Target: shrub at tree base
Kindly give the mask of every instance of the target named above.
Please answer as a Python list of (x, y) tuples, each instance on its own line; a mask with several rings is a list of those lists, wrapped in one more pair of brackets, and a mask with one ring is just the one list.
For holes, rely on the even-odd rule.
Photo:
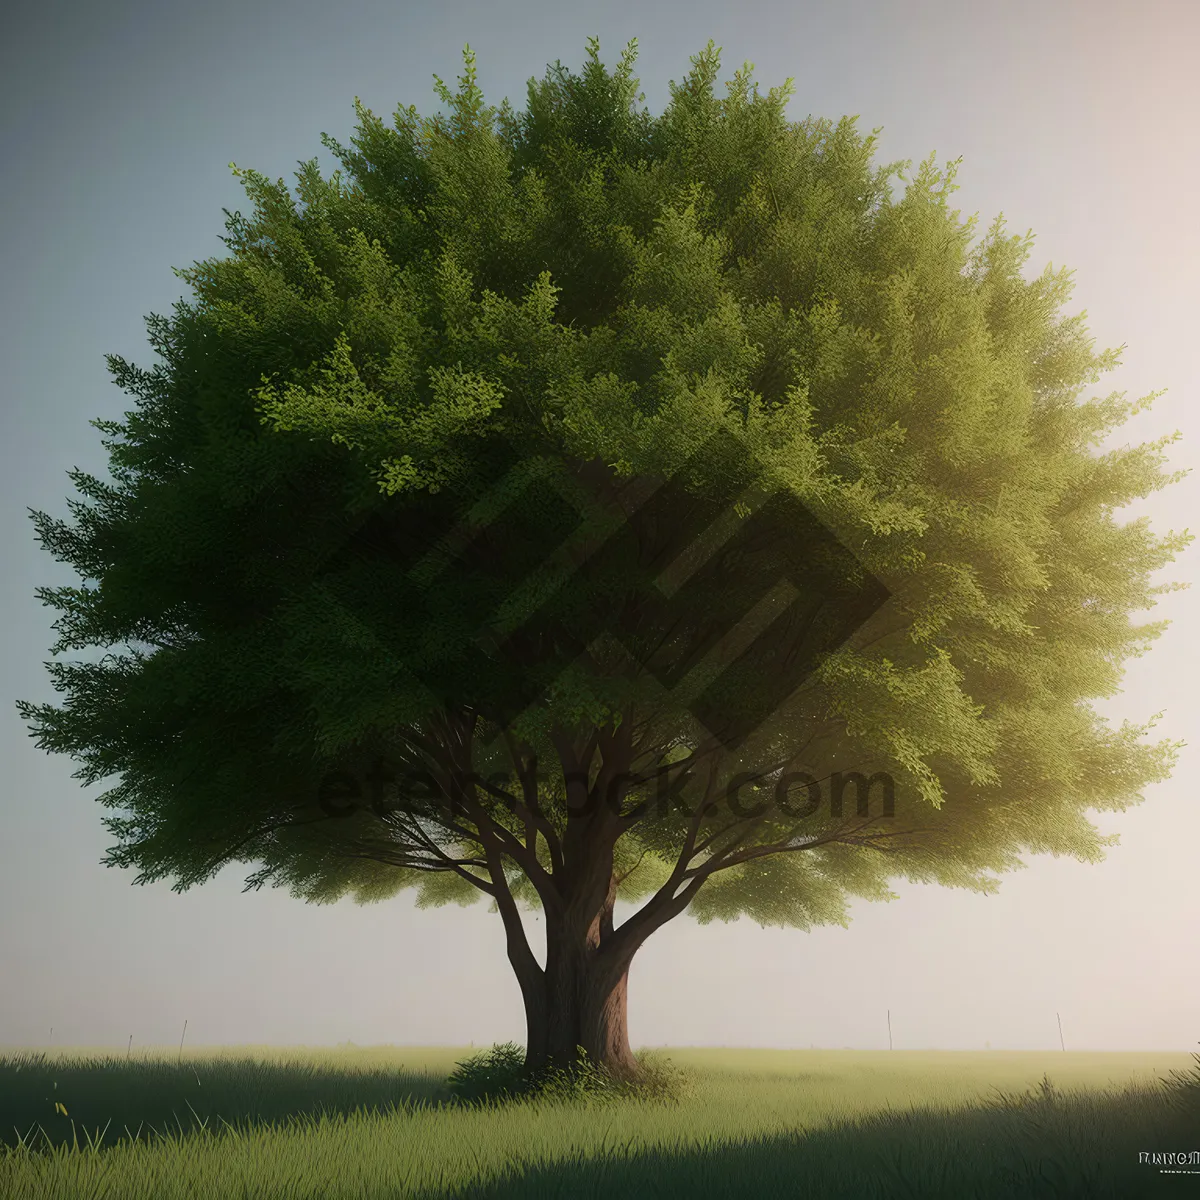
[(525, 1049), (512, 1041), (477, 1053), (457, 1064), (448, 1081), (452, 1097), (464, 1104), (490, 1104), (521, 1099), (535, 1099), (548, 1102), (586, 1099), (592, 1102), (617, 1099), (677, 1102), (687, 1091), (688, 1075), (663, 1057), (644, 1051), (634, 1055), (640, 1069), (635, 1079), (620, 1076), (591, 1061), (581, 1046), (575, 1062), (567, 1066), (548, 1065), (532, 1071), (527, 1067)]

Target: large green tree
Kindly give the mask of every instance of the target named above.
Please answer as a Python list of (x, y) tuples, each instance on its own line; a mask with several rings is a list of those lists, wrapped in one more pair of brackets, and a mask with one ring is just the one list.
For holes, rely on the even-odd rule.
[[(1080, 389), (1117, 364), (1119, 351), (1094, 354), (1080, 317), (1062, 318), (1068, 272), (1021, 278), (1030, 240), (1003, 236), (1002, 217), (975, 249), (931, 157), (895, 201), (887, 180), (908, 163), (877, 169), (852, 120), (787, 122), (789, 83), (761, 98), (748, 65), (715, 97), (719, 57), (711, 41), (658, 119), (639, 109), (632, 42), (610, 75), (592, 42), (582, 75), (552, 67), (520, 112), (484, 107), (469, 48), (458, 94), (436, 80), (449, 117), (398, 109), (391, 129), (361, 105), (351, 150), (324, 136), (348, 175), (301, 163), (298, 192), (242, 169), (255, 217), (226, 214), (229, 254), (180, 271), (195, 299), (147, 322), (160, 363), (148, 372), (110, 356), (115, 382), (138, 400), (124, 422), (96, 421), (111, 456), (111, 483), (74, 471), (73, 522), (33, 513), (39, 537), (85, 584), (39, 591), (60, 613), (55, 651), (117, 646), (102, 659), (49, 665), (65, 704), (19, 705), (41, 747), (78, 757), (84, 782), (121, 777), (101, 799), (117, 842), (105, 861), (188, 889), (234, 861), (308, 901), (377, 900), (414, 886), (421, 905), (491, 898), (528, 1013), (528, 1065), (571, 1061), (579, 1046), (617, 1071), (635, 1071), (625, 1026), (629, 964), (650, 934), (677, 915), (799, 926), (843, 921), (849, 895), (886, 900), (894, 877), (988, 891), (1030, 851), (1098, 861), (1105, 843), (1087, 816), (1140, 801), (1139, 788), (1168, 776), (1177, 745), (1144, 741), (1149, 725), (1111, 729), (1092, 708), (1163, 628), (1129, 618), (1154, 603), (1150, 578), (1190, 540), (1114, 519), (1117, 509), (1169, 483), (1162, 440), (1100, 454), (1099, 443), (1137, 407), (1117, 394), (1080, 403)], [(529, 943), (521, 912), (545, 914), (544, 956)]]

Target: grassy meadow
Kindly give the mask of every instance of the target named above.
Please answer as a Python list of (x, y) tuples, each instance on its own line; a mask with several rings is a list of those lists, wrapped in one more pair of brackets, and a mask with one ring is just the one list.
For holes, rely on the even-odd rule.
[(463, 1048), (237, 1048), (105, 1051), (80, 1048), (0, 1051), (0, 1197), (110, 1197), (114, 1200), (337, 1197), (446, 1198), (813, 1196), (823, 1200), (889, 1198), (1121, 1197), (1200, 1194), (1200, 1174), (1169, 1174), (1139, 1161), (1139, 1152), (1200, 1150), (1200, 1075), (1191, 1055), (1170, 1053), (894, 1052), (676, 1049), (666, 1053), (684, 1080), (674, 1099), (529, 1099), (472, 1108), (452, 1101), (445, 1082)]

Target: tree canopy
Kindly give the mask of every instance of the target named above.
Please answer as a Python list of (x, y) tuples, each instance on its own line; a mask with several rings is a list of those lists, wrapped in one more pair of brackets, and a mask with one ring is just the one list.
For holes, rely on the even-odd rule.
[[(1094, 351), (1081, 315), (1064, 317), (1071, 272), (1021, 277), (1033, 238), (1006, 237), (1001, 215), (981, 241), (948, 205), (956, 166), (925, 161), (897, 200), (888, 181), (909, 163), (877, 167), (853, 119), (787, 121), (791, 82), (760, 97), (748, 63), (716, 97), (719, 54), (709, 42), (659, 118), (640, 108), (632, 42), (609, 74), (593, 41), (580, 76), (557, 66), (529, 85), (526, 111), (485, 108), (469, 47), (457, 94), (436, 80), (448, 117), (398, 107), (391, 128), (361, 105), (350, 149), (323, 135), (346, 175), (301, 162), (296, 189), (235, 167), (256, 211), (226, 216), (228, 254), (177, 272), (195, 295), (147, 324), (161, 362), (148, 371), (110, 355), (113, 379), (138, 402), (123, 422), (101, 421), (112, 481), (73, 471), (72, 522), (34, 513), (40, 541), (85, 582), (38, 593), (60, 611), (55, 651), (120, 647), (100, 661), (49, 665), (65, 704), (19, 705), (42, 747), (78, 757), (84, 783), (121, 777), (101, 798), (116, 844), (105, 861), (187, 889), (235, 861), (308, 901), (377, 900), (414, 886), (421, 905), (489, 898), (499, 908), (528, 1009), (561, 1007), (551, 979), (558, 961), (615, 962), (604, 997), (650, 932), (678, 913), (799, 926), (845, 921), (847, 897), (887, 898), (897, 877), (988, 891), (1029, 852), (1099, 860), (1105, 843), (1088, 813), (1123, 809), (1170, 772), (1177, 744), (1144, 740), (1152, 723), (1111, 728), (1093, 709), (1164, 627), (1131, 619), (1170, 586), (1151, 582), (1191, 538), (1116, 519), (1120, 507), (1180, 477), (1163, 469), (1173, 436), (1101, 453), (1103, 439), (1152, 398), (1079, 397), (1119, 360), (1119, 350)], [(895, 785), (890, 814), (858, 805), (729, 802), (732, 776), (776, 792), (785, 774), (807, 787), (859, 773)], [(778, 635), (757, 658), (710, 662), (714, 645), (752, 608)], [(732, 548), (664, 590), (667, 561), (714, 527)], [(536, 964), (516, 911), (540, 904), (565, 946)], [(391, 790), (318, 792), (337, 771), (359, 779), (382, 760)], [(622, 896), (640, 905), (618, 924), (613, 905)], [(577, 1019), (558, 1040), (588, 1045)]]

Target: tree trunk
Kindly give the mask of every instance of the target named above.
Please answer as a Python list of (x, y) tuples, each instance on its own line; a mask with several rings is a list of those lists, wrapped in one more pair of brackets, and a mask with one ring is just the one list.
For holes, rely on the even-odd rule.
[(546, 966), (539, 976), (522, 982), (527, 1021), (526, 1067), (534, 1071), (547, 1067), (572, 1070), (578, 1062), (581, 1048), (589, 1061), (624, 1079), (636, 1078), (640, 1070), (629, 1045), (627, 1015), (628, 974), (634, 948), (613, 946), (612, 942), (616, 881), (610, 869), (589, 889), (580, 889), (578, 902), (556, 913), (547, 913)]
[(629, 967), (627, 963), (615, 978), (594, 980), (585, 996), (582, 1045), (591, 1060), (599, 1063), (616, 1076), (625, 1079), (635, 1079), (640, 1073), (640, 1068), (632, 1053), (628, 1039), (627, 1004)]
[(632, 723), (627, 722), (599, 741), (603, 763), (594, 783), (589, 784), (593, 746), (581, 755), (568, 738), (559, 738), (558, 751), (563, 771), (570, 817), (562, 834), (559, 866), (539, 890), (546, 923), (546, 966), (530, 966), (531, 956), (500, 868), (488, 863), (509, 931), (510, 955), (522, 989), (527, 1019), (526, 1069), (534, 1073), (546, 1068), (574, 1070), (583, 1051), (590, 1063), (626, 1080), (636, 1078), (641, 1071), (628, 1043), (627, 992), (630, 963), (646, 935), (632, 930), (614, 931), (614, 911), (618, 882), (614, 869), (614, 849), (622, 831), (612, 801), (620, 801), (631, 758)]
[(629, 1044), (627, 1016), (628, 962), (614, 961), (578, 941), (570, 943), (560, 930), (559, 936), (548, 939), (547, 966), (539, 988), (524, 989), (527, 1026), (526, 1066), (534, 1071), (548, 1067), (570, 1070), (577, 1064), (581, 1048), (589, 1061), (624, 1079), (634, 1079), (640, 1071)]

